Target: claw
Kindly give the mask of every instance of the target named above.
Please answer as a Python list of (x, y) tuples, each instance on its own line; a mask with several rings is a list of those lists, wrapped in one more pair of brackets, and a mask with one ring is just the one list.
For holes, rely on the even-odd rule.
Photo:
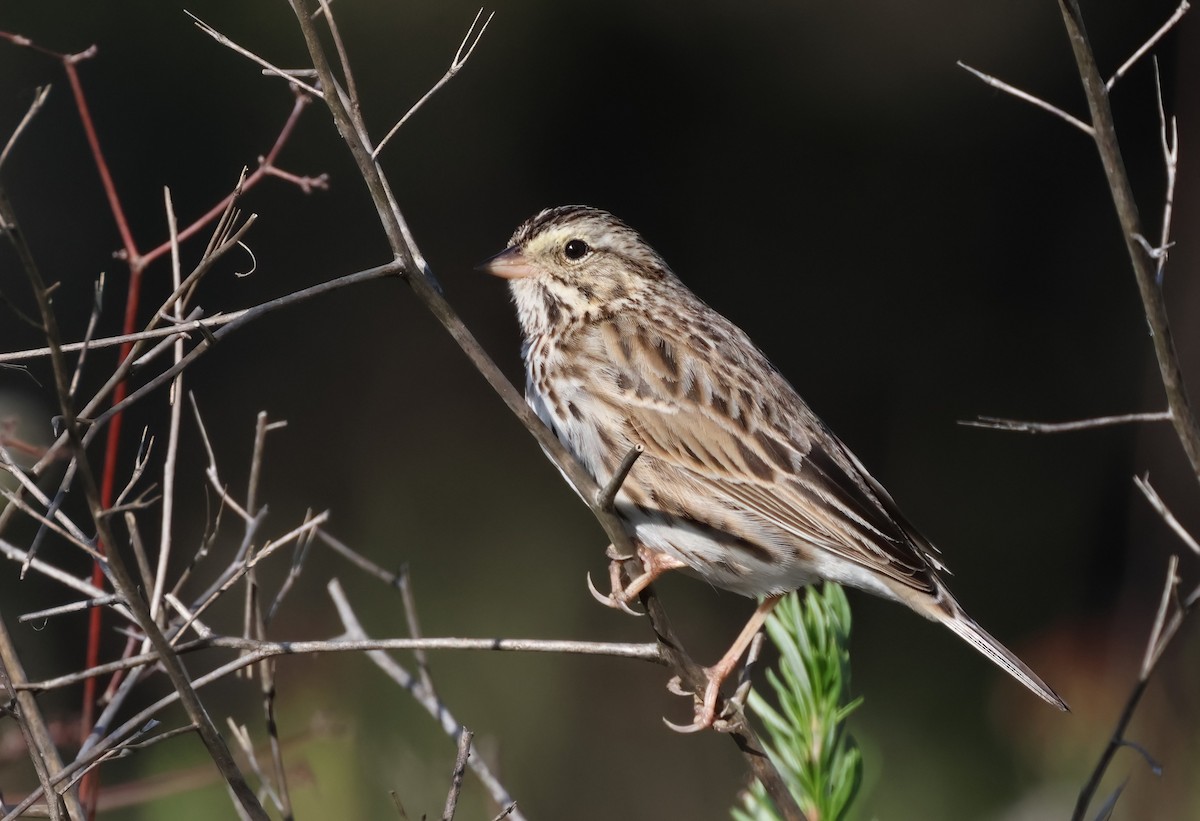
[[(705, 673), (708, 680), (704, 693), (703, 699), (697, 699), (694, 720), (691, 725), (678, 725), (664, 719), (664, 723), (671, 729), (680, 733), (693, 733), (712, 727), (717, 718), (716, 709), (720, 686), (724, 678), (720, 671), (713, 668), (706, 668)], [(694, 695), (683, 689), (679, 677), (675, 677), (668, 684), (668, 690), (674, 693), (682, 695)]]
[(612, 608), (621, 610), (629, 615), (638, 616), (645, 615), (630, 608), (620, 595), (615, 591), (607, 596), (599, 592), (592, 581), (589, 572), (586, 577), (588, 589), (591, 594), (599, 603)]
[(586, 575), (586, 581), (588, 589), (591, 594), (598, 602), (607, 606), (612, 606), (612, 602), (609, 596), (602, 595), (595, 586), (591, 578), (590, 571), (588, 571)]
[(663, 718), (664, 724), (670, 729), (678, 733), (686, 734), (698, 732), (712, 726), (711, 721), (706, 725), (699, 719), (688, 725), (680, 725)]

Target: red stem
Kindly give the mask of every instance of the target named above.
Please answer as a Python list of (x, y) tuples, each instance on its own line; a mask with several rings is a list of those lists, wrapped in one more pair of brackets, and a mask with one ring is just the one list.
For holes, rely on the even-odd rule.
[[(143, 272), (149, 263), (170, 250), (170, 242), (164, 242), (143, 256), (138, 251), (100, 144), (75, 64), (96, 54), (95, 46), (77, 54), (62, 54), (39, 46), (28, 38), (0, 30), (0, 38), (20, 47), (25, 47), (58, 59), (65, 69), (88, 144), (121, 239), (125, 259), (130, 269), (130, 273), (122, 334), (131, 334), (135, 331)], [(241, 191), (248, 190), (274, 169), (274, 161), (290, 137), (304, 109), (312, 99), (298, 90), (293, 108), (270, 151), (260, 161), (259, 166), (242, 184)], [(101, 503), (106, 509), (113, 504), (116, 490), (116, 471), (123, 416), (119, 412), (113, 418), (106, 434), (106, 445), (101, 483)], [(88, 669), (98, 666), (103, 608), (90, 609), (86, 651), (86, 665)], [(81, 738), (86, 738), (92, 729), (95, 716), (97, 677), (90, 677), (85, 681), (81, 720)], [(90, 820), (94, 820), (98, 803), (99, 768), (87, 772), (80, 785), (80, 797)], [(224, 199), (179, 233), (179, 242), (190, 238), (223, 212), (232, 198), (241, 192), (236, 192)], [(120, 382), (114, 390), (113, 403), (118, 405), (128, 394), (127, 382)], [(104, 584), (104, 575), (98, 563), (93, 566), (92, 583), (98, 587)], [(120, 347), (118, 362), (123, 362), (128, 356), (133, 343), (126, 343)], [(97, 548), (102, 554), (107, 546), (99, 542)]]
[[(77, 107), (88, 143), (101, 178), (102, 185), (118, 228), (131, 270), (138, 271), (143, 267), (140, 263), (139, 256), (113, 181), (102, 152), (75, 65), (76, 59), (72, 54), (63, 58), (63, 62), (74, 96)], [(129, 318), (128, 313), (126, 319), (128, 324)], [(136, 305), (136, 296), (133, 301)]]

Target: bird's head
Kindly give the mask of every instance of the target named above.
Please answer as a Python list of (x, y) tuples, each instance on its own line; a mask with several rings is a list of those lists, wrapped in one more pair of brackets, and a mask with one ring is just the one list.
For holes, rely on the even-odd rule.
[(608, 212), (585, 206), (565, 206), (544, 210), (520, 225), (505, 250), (481, 264), (479, 269), (508, 280), (525, 336), (533, 336), (570, 323), (600, 319), (635, 306), (638, 301), (645, 299), (650, 284), (675, 279), (665, 262), (634, 230)]

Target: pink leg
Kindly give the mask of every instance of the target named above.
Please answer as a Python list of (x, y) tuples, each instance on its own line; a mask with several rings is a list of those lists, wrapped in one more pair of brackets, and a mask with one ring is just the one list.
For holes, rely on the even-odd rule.
[(764, 599), (725, 655), (713, 666), (705, 669), (705, 674), (708, 680), (701, 702), (697, 705), (694, 722), (690, 725), (682, 726), (667, 722), (668, 727), (679, 732), (688, 733), (706, 729), (712, 726), (716, 718), (716, 708), (721, 685), (737, 665), (741, 657), (782, 595), (773, 595)]

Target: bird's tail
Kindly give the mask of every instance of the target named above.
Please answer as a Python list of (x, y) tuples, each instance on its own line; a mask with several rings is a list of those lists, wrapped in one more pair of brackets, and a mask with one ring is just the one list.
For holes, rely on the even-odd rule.
[(1070, 710), (1066, 702), (1023, 662), (965, 613), (949, 595), (943, 591), (943, 601), (933, 608), (931, 615), (986, 656), (1047, 703), (1063, 711)]

